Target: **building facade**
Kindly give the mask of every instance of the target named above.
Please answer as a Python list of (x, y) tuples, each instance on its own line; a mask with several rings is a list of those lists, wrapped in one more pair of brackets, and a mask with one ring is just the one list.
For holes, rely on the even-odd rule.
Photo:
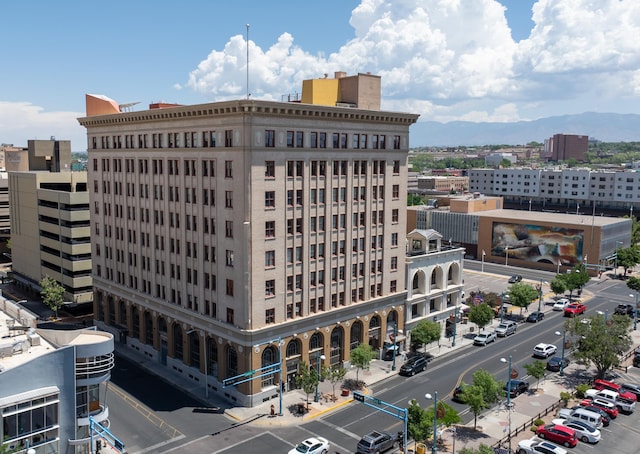
[[(404, 242), (409, 126), (417, 120), (417, 115), (352, 108), (246, 100), (103, 115), (88, 115), (79, 122), (88, 129), (89, 187), (91, 191), (94, 281), (96, 324), (133, 348), (203, 384), (211, 391), (246, 406), (277, 396), (280, 380), (272, 374), (260, 377), (254, 371), (279, 363), (285, 389), (295, 387), (295, 378), (302, 364), (314, 366), (324, 354), (326, 366), (349, 365), (350, 351), (362, 342), (381, 350), (390, 333), (404, 330), (405, 277), (405, 247)], [(248, 372), (253, 379), (233, 387), (224, 387), (225, 380)]]
[(551, 160), (556, 162), (561, 161), (566, 161), (572, 159), (579, 161), (584, 161), (586, 152), (588, 151), (588, 145), (589, 141), (588, 136), (584, 135), (556, 134), (547, 141), (545, 141), (545, 146), (547, 153), (551, 155)]
[(70, 172), (11, 172), (9, 176), (12, 246), (17, 253), (13, 255), (12, 269), (14, 278), (19, 285), (34, 291), (40, 291), (40, 281), (45, 275), (53, 278), (64, 287), (66, 306), (73, 307), (87, 305), (91, 306), (93, 299), (90, 228), (89, 195), (87, 187), (87, 172)]

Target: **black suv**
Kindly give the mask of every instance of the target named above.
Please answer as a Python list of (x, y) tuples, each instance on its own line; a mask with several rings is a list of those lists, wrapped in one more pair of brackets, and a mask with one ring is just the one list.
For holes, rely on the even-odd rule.
[(634, 317), (635, 313), (635, 311), (633, 305), (629, 304), (618, 304), (614, 312), (616, 314), (623, 315), (627, 315), (633, 317)]
[[(509, 389), (511, 398), (517, 397), (519, 395), (529, 390), (529, 383), (525, 381), (521, 380), (511, 379), (510, 382), (510, 387)], [(507, 386), (509, 385), (504, 385), (503, 389), (506, 396)]]
[(419, 372), (426, 370), (428, 365), (427, 359), (423, 356), (414, 356), (406, 361), (401, 367), (398, 374), (403, 375), (412, 376)]
[(386, 432), (378, 431), (373, 431), (363, 437), (358, 443), (356, 452), (359, 454), (380, 453), (392, 449), (394, 445), (397, 438)]

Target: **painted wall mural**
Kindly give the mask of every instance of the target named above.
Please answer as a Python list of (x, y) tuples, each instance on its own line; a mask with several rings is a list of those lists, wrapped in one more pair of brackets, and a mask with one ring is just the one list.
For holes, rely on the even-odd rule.
[(521, 260), (567, 266), (572, 266), (583, 261), (584, 230), (547, 226), (493, 222), (492, 235), (491, 255), (512, 258)]

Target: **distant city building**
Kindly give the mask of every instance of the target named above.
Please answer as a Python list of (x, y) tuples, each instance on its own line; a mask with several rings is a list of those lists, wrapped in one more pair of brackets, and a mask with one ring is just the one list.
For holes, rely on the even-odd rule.
[(485, 165), (491, 167), (497, 167), (501, 165), (504, 160), (506, 160), (513, 164), (517, 163), (517, 156), (511, 153), (491, 153), (485, 157)]
[(461, 193), (467, 191), (469, 186), (469, 181), (468, 177), (458, 176), (418, 176), (418, 189), (422, 190), (449, 193)]
[(582, 135), (556, 134), (545, 142), (545, 154), (551, 156), (551, 160), (556, 162), (565, 161), (572, 159), (582, 162), (585, 160), (585, 156), (588, 149), (589, 140), (588, 136)]

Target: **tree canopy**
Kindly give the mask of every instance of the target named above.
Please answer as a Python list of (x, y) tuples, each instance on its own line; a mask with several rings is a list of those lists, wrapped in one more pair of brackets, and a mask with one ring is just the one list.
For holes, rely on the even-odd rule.
[(356, 381), (359, 381), (359, 369), (368, 369), (371, 362), (375, 357), (376, 353), (369, 344), (360, 343), (356, 348), (351, 351), (351, 364), (356, 366)]
[(417, 323), (417, 324), (411, 331), (411, 342), (414, 347), (419, 346), (425, 347), (425, 345), (440, 339), (442, 330), (439, 323), (423, 319)]
[(41, 291), (40, 293), (45, 305), (55, 312), (57, 318), (59, 308), (64, 304), (64, 288), (54, 279), (49, 276), (45, 276), (40, 282)]
[(550, 286), (553, 292), (557, 294), (561, 294), (568, 290), (570, 293), (570, 299), (572, 298), (574, 290), (581, 289), (591, 279), (584, 264), (577, 264), (569, 273), (559, 274), (551, 281)]
[(582, 323), (580, 319), (576, 318), (567, 321), (565, 325), (568, 334), (576, 339), (577, 348), (573, 355), (577, 360), (588, 365), (593, 364), (597, 371), (597, 378), (604, 378), (607, 371), (620, 364), (620, 357), (633, 345), (629, 332), (631, 321), (630, 316), (614, 314), (605, 319), (605, 315), (597, 314), (589, 318), (590, 323)]
[(640, 250), (635, 244), (630, 247), (617, 250), (617, 264), (623, 267), (624, 271), (624, 276), (626, 276), (629, 269), (640, 263)]
[(510, 302), (513, 306), (520, 307), (521, 313), (523, 308), (527, 308), (533, 301), (539, 297), (539, 293), (532, 285), (520, 282), (510, 285), (509, 292)]
[(482, 303), (471, 307), (469, 314), (469, 320), (477, 325), (481, 329), (482, 329), (493, 320), (495, 314), (491, 307), (486, 303)]

